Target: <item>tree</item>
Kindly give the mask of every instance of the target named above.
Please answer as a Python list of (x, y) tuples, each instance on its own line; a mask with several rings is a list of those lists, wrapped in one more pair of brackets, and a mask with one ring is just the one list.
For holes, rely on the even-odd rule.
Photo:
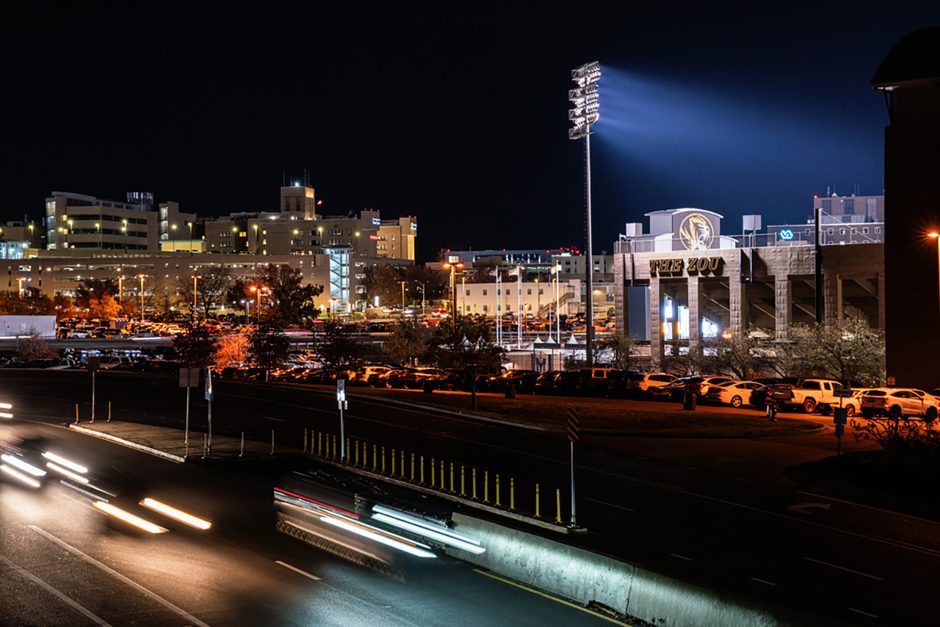
[(112, 295), (104, 292), (101, 296), (92, 296), (87, 299), (87, 315), (89, 319), (111, 320), (120, 316), (121, 312), (121, 306), (117, 303)]
[[(231, 271), (227, 266), (220, 264), (216, 266), (204, 266), (201, 271), (200, 278), (195, 282), (197, 290), (196, 296), (197, 300), (197, 306), (202, 308), (201, 315), (205, 318), (210, 317), (212, 308), (216, 306), (225, 306), (228, 301), (229, 288), (233, 281)], [(185, 279), (180, 278), (177, 287), (181, 300), (185, 300), (189, 309), (192, 310), (193, 296), (193, 279), (190, 277)]]
[(832, 378), (849, 384), (878, 385), (884, 380), (884, 338), (882, 332), (868, 327), (865, 323), (855, 319), (843, 318), (829, 324), (797, 325), (790, 328), (788, 340), (777, 344), (773, 368), (783, 375), (800, 377), (817, 376)]
[(215, 364), (220, 367), (240, 366), (246, 361), (248, 356), (249, 342), (248, 336), (240, 334), (229, 334), (220, 338), (217, 343), (214, 358)]
[(329, 372), (339, 373), (348, 369), (353, 361), (361, 352), (361, 345), (353, 335), (354, 327), (337, 318), (331, 318), (325, 321), (323, 333), (318, 336), (315, 343), (318, 354), (325, 370)]
[(733, 334), (718, 341), (715, 347), (716, 353), (715, 372), (726, 372), (738, 379), (749, 379), (754, 377), (769, 366), (767, 354), (757, 336), (750, 333)]
[(11, 315), (53, 315), (57, 313), (52, 299), (42, 294), (38, 288), (26, 287), (21, 294), (15, 291), (8, 291), (0, 292), (0, 313)]
[(323, 292), (323, 286), (304, 284), (301, 271), (282, 264), (269, 264), (258, 269), (256, 277), (257, 286), (266, 286), (270, 292), (264, 297), (265, 303), (262, 307), (262, 316), (269, 319), (270, 323), (279, 326), (310, 326), (319, 312), (314, 303), (314, 299)]
[[(407, 281), (412, 287), (413, 302), (421, 303), (421, 295), (417, 283), (422, 283), (425, 290), (424, 298), (428, 302), (444, 298), (450, 299), (449, 286), (449, 273), (444, 271), (431, 269), (424, 265), (410, 265), (404, 266), (403, 275), (403, 280)], [(396, 288), (400, 289), (396, 281)]]
[(53, 297), (52, 301), (54, 310), (58, 318), (60, 319), (73, 318), (76, 314), (76, 310), (71, 298), (57, 292)]
[(289, 351), (289, 340), (279, 328), (267, 322), (257, 326), (249, 338), (249, 352), (253, 362), (259, 367), (270, 369), (281, 365), (287, 358)]
[(115, 296), (118, 292), (118, 285), (113, 279), (99, 279), (89, 278), (81, 281), (75, 290), (75, 304), (80, 309), (89, 309), (91, 299), (99, 299), (105, 295)]
[(56, 351), (51, 348), (48, 344), (37, 335), (30, 335), (29, 337), (19, 340), (16, 354), (18, 362), (25, 363), (45, 359), (50, 359), (56, 357)]
[(213, 361), (217, 346), (217, 340), (209, 334), (204, 327), (195, 326), (189, 323), (184, 332), (174, 338), (173, 345), (184, 364), (190, 367), (201, 368), (208, 367)]
[(377, 296), (382, 306), (391, 306), (401, 303), (401, 281), (405, 280), (403, 267), (387, 265), (373, 265), (365, 269), (365, 277), (363, 284), (366, 289), (367, 299), (371, 304)]
[(384, 344), (384, 351), (393, 358), (402, 363), (409, 362), (416, 365), (419, 360), (427, 360), (431, 353), (432, 341), (434, 337), (433, 331), (426, 326), (413, 319), (403, 318), (396, 325)]
[(609, 337), (604, 338), (596, 342), (596, 355), (599, 361), (609, 364), (610, 367), (625, 370), (630, 369), (632, 355), (635, 348), (635, 339), (625, 333), (619, 332)]
[(490, 323), (483, 317), (458, 316), (453, 324), (443, 324), (438, 326), (434, 335), (433, 345), (434, 355), (438, 366), (445, 368), (455, 368), (465, 371), (471, 382), (471, 407), (476, 410), (476, 375), (483, 373), (498, 372), (501, 366), (503, 351), (493, 340), (490, 331)]

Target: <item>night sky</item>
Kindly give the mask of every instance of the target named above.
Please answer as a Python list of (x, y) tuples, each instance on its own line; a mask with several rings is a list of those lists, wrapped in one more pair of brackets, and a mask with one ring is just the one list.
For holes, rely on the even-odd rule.
[(53, 189), (121, 200), (129, 190), (146, 190), (202, 215), (276, 208), (282, 173), (299, 180), (306, 168), (328, 215), (378, 207), (385, 217), (418, 216), (420, 259), (434, 259), (441, 248), (540, 248), (582, 244), (583, 217), (583, 144), (567, 141), (569, 69), (597, 58), (603, 65), (601, 116), (593, 138), (595, 251), (608, 250), (625, 222), (644, 221), (644, 212), (679, 206), (699, 206), (725, 214), (724, 233), (739, 233), (742, 213), (762, 213), (766, 224), (808, 219), (813, 193), (881, 194), (884, 101), (868, 84), (881, 59), (902, 36), (918, 28), (940, 24), (940, 3), (785, 3), (774, 13), (759, 3), (609, 3), (620, 8), (577, 2), (566, 13), (474, 3), (439, 3), (423, 10), (336, 3), (220, 5), (218, 10), (89, 3), (41, 4), (6, 15), (0, 23), (3, 193), (0, 218), (41, 218), (44, 197)]

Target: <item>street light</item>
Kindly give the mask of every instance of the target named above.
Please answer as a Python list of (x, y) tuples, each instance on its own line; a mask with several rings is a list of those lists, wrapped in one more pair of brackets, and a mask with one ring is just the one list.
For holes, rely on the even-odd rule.
[(251, 286), (248, 290), (256, 294), (257, 301), (256, 306), (256, 316), (257, 322), (260, 326), (261, 301), (262, 294), (268, 292), (269, 288), (268, 286)]
[(123, 282), (125, 278), (122, 274), (118, 278), (119, 287), (118, 296), (118, 302), (122, 302), (123, 292)]
[(405, 306), (405, 286), (408, 281), (400, 281), (401, 291), (401, 297), (402, 315), (404, 318)]
[(26, 277), (19, 277), (16, 279), (18, 283), (18, 297), (21, 298), (23, 297), (23, 289), (22, 285), (24, 281), (30, 280)]
[(590, 137), (591, 126), (599, 120), (599, 101), (598, 84), (601, 77), (601, 70), (599, 62), (595, 61), (576, 68), (571, 72), (571, 78), (577, 87), (568, 91), (568, 96), (573, 105), (569, 112), (569, 119), (573, 125), (568, 134), (570, 140), (585, 139), (585, 197), (586, 219), (585, 223), (586, 233), (586, 311), (586, 366), (590, 368), (593, 364), (593, 304), (592, 299), (593, 275), (591, 201)]
[(138, 277), (140, 281), (140, 288), (139, 292), (140, 302), (140, 315), (141, 323), (145, 322), (144, 321), (144, 274), (139, 274)]
[(938, 254), (938, 299), (940, 299), (940, 233), (936, 232), (931, 232), (926, 235), (929, 237), (937, 240)]
[(426, 298), (425, 297), (425, 283), (420, 281), (414, 281), (420, 285), (422, 296), (422, 317), (425, 317), (426, 314), (425, 309)]
[(457, 312), (456, 309), (456, 288), (455, 271), (460, 268), (463, 268), (463, 262), (445, 262), (442, 266), (443, 269), (450, 270), (451, 303), (452, 317), (452, 324), (455, 329), (456, 327)]
[(193, 303), (192, 312), (193, 324), (195, 324), (197, 317), (196, 311), (197, 309), (198, 279), (202, 277), (199, 275), (194, 275), (193, 278), (194, 285), (193, 290)]

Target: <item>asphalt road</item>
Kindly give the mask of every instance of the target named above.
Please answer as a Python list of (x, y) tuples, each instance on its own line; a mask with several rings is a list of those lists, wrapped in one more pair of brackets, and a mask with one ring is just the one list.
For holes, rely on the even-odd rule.
[[(701, 442), (687, 464), (673, 450), (689, 443), (644, 439), (624, 445), (615, 438), (591, 437), (578, 446), (579, 520), (594, 532), (581, 541), (591, 548), (629, 560), (673, 577), (745, 596), (759, 603), (795, 608), (817, 617), (857, 624), (929, 624), (935, 621), (933, 594), (939, 584), (940, 526), (936, 522), (827, 496), (812, 486), (766, 481), (760, 463), (762, 451), (779, 456), (786, 445), (776, 441)], [(531, 509), (531, 489), (536, 480), (550, 494), (567, 486), (568, 446), (562, 435), (469, 420), (422, 409), (413, 409), (370, 399), (356, 399), (346, 414), (346, 433), (367, 443), (462, 463), (516, 479), (518, 507)], [(338, 417), (331, 394), (275, 385), (224, 383), (216, 383), (213, 413), (217, 430), (267, 439), (274, 428), (280, 441), (299, 447), (304, 428), (338, 433)], [(19, 415), (45, 420), (65, 420), (74, 415), (74, 403), (80, 398), (82, 415), (88, 416), (89, 378), (83, 373), (30, 373), (6, 371), (0, 375), (4, 393), (14, 401)], [(184, 394), (170, 379), (144, 379), (107, 373), (99, 376), (98, 405), (112, 400), (115, 417), (181, 427)], [(728, 465), (725, 452), (745, 448), (756, 452), (747, 464)], [(194, 393), (194, 428), (205, 413), (205, 401)]]
[(20, 435), (41, 435), (55, 451), (104, 473), (121, 471), (140, 492), (179, 505), (214, 521), (213, 529), (204, 533), (152, 515), (148, 517), (170, 530), (155, 536), (138, 532), (92, 508), (83, 496), (54, 480), (38, 491), (10, 482), (0, 483), (0, 579), (0, 625), (29, 625), (495, 625), (600, 624), (606, 621), (589, 613), (485, 576), (464, 563), (448, 558), (403, 561), (404, 581), (399, 581), (342, 560), (272, 531), (271, 487), (283, 470), (276, 464), (263, 464), (233, 473), (230, 468), (174, 464), (52, 426), (17, 423), (0, 424), (0, 439), (12, 439)]

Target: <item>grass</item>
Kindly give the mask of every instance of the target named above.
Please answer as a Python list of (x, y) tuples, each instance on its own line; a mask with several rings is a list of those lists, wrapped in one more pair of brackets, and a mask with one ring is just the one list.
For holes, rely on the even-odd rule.
[(582, 433), (653, 437), (686, 438), (756, 438), (809, 433), (820, 428), (814, 422), (793, 418), (779, 418), (772, 424), (761, 412), (717, 407), (700, 407), (693, 411), (685, 411), (677, 404), (614, 399), (520, 395), (512, 400), (497, 394), (477, 394), (477, 411), (471, 411), (470, 395), (466, 393), (436, 392), (428, 394), (419, 391), (358, 388), (354, 392), (408, 401), (425, 405), (502, 419), (518, 423), (548, 427), (560, 431), (565, 428), (568, 408), (577, 408), (581, 416)]

